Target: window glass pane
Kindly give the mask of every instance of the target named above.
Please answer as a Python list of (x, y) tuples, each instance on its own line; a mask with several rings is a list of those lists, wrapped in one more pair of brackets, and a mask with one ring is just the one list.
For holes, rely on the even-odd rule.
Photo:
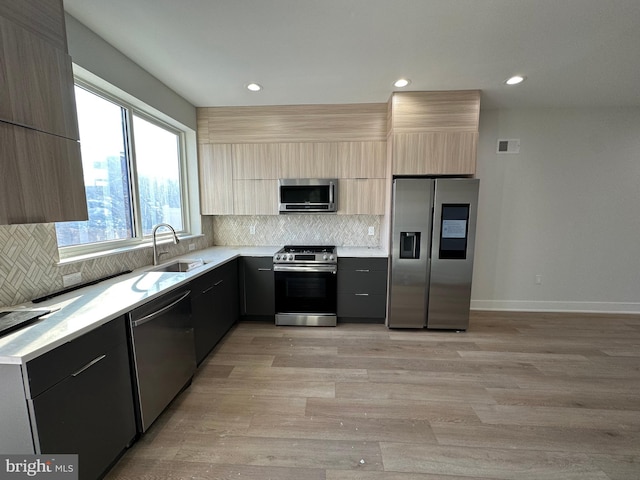
[(130, 189), (125, 143), (124, 110), (119, 106), (76, 85), (75, 89), (85, 186), (89, 215), (89, 221), (55, 223), (59, 247), (132, 238), (133, 236)]
[(155, 224), (162, 223), (170, 223), (178, 232), (184, 229), (183, 223), (182, 200), (180, 181), (180, 151), (179, 136), (138, 116), (133, 115), (133, 135), (134, 139), (136, 168), (138, 179), (139, 201), (143, 235), (150, 235)]

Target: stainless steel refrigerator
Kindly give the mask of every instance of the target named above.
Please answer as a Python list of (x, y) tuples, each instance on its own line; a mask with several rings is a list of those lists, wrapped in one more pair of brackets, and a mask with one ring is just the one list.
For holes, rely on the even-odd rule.
[(466, 330), (469, 323), (469, 316), (479, 180), (466, 178), (394, 178), (393, 185), (391, 259), (387, 326), (391, 328), (422, 328)]

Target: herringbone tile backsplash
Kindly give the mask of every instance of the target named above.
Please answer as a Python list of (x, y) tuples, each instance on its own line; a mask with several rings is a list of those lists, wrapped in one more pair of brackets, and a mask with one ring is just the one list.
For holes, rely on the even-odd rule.
[[(133, 270), (152, 263), (152, 248), (142, 248), (123, 253), (97, 257), (90, 260), (60, 264), (54, 224), (20, 225), (0, 226), (0, 307), (16, 305), (64, 289), (62, 276), (80, 271), (84, 283), (127, 270)], [(247, 246), (301, 244), (331, 244), (341, 246), (376, 247), (380, 245), (380, 228), (382, 217), (375, 216), (309, 215), (282, 215), (278, 216), (236, 216), (202, 217), (204, 236), (169, 247), (170, 257), (188, 254), (188, 243), (195, 243), (198, 250), (212, 245)], [(368, 235), (369, 226), (374, 228), (374, 235)]]
[[(246, 245), (250, 246), (295, 244), (376, 247), (380, 245), (380, 228), (382, 217), (370, 215), (353, 215), (302, 214), (298, 215), (254, 216), (220, 216), (214, 217), (214, 245)], [(374, 235), (368, 235), (369, 226), (374, 228)]]
[[(59, 259), (55, 228), (54, 224), (29, 224), (21, 225), (0, 226), (0, 307), (16, 305), (64, 289), (62, 276), (80, 271), (84, 283), (127, 270), (131, 270), (152, 264), (152, 248), (142, 248), (123, 253), (98, 257), (85, 261), (62, 264), (58, 264)], [(167, 245), (170, 257), (187, 254), (189, 243), (195, 243), (198, 250), (212, 245), (213, 234), (212, 229), (213, 223), (211, 217), (203, 217), (203, 228), (204, 236), (175, 245)]]

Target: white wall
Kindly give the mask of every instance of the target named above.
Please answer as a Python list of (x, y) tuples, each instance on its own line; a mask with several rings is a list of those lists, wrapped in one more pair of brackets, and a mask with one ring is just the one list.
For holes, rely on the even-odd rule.
[[(609, 109), (537, 109), (481, 112), (477, 177), (481, 178), (478, 225), (471, 308), (480, 309), (640, 312), (640, 108), (613, 108)], [(521, 140), (521, 149), (518, 155), (496, 154), (497, 138)], [(535, 285), (535, 275), (542, 275), (542, 285)]]
[(194, 131), (197, 129), (195, 107), (101, 38), (69, 14), (65, 15), (69, 53), (74, 63), (109, 83)]

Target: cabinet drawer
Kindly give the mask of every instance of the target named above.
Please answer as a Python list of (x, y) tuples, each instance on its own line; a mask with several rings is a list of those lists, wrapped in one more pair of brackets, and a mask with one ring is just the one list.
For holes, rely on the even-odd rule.
[(386, 257), (380, 258), (359, 258), (353, 257), (345, 258), (341, 257), (339, 260), (339, 270), (358, 270), (381, 271), (387, 272), (388, 259)]
[(103, 355), (109, 350), (120, 344), (126, 344), (126, 331), (124, 318), (119, 318), (99, 327), (92, 331), (28, 362), (26, 368), (29, 381), (29, 398), (33, 398), (64, 379), (78, 372)]
[(365, 318), (384, 318), (386, 315), (386, 295), (360, 295), (352, 293), (338, 293), (337, 304), (337, 311), (338, 317)]
[(371, 270), (338, 270), (338, 293), (359, 293), (378, 294), (382, 295), (386, 294), (387, 279), (387, 275), (386, 271), (372, 271)]
[(208, 293), (211, 287), (216, 286), (221, 286), (223, 283), (231, 281), (237, 274), (237, 265), (235, 261), (230, 261), (230, 262), (220, 266), (208, 272), (192, 281), (191, 286), (192, 294), (195, 295)]
[(120, 344), (106, 351), (104, 358), (76, 376), (69, 376), (30, 401), (37, 431), (36, 453), (44, 454), (63, 452), (75, 453), (79, 455), (81, 478), (99, 478), (124, 448), (134, 437), (136, 433), (128, 351), (126, 344)]

